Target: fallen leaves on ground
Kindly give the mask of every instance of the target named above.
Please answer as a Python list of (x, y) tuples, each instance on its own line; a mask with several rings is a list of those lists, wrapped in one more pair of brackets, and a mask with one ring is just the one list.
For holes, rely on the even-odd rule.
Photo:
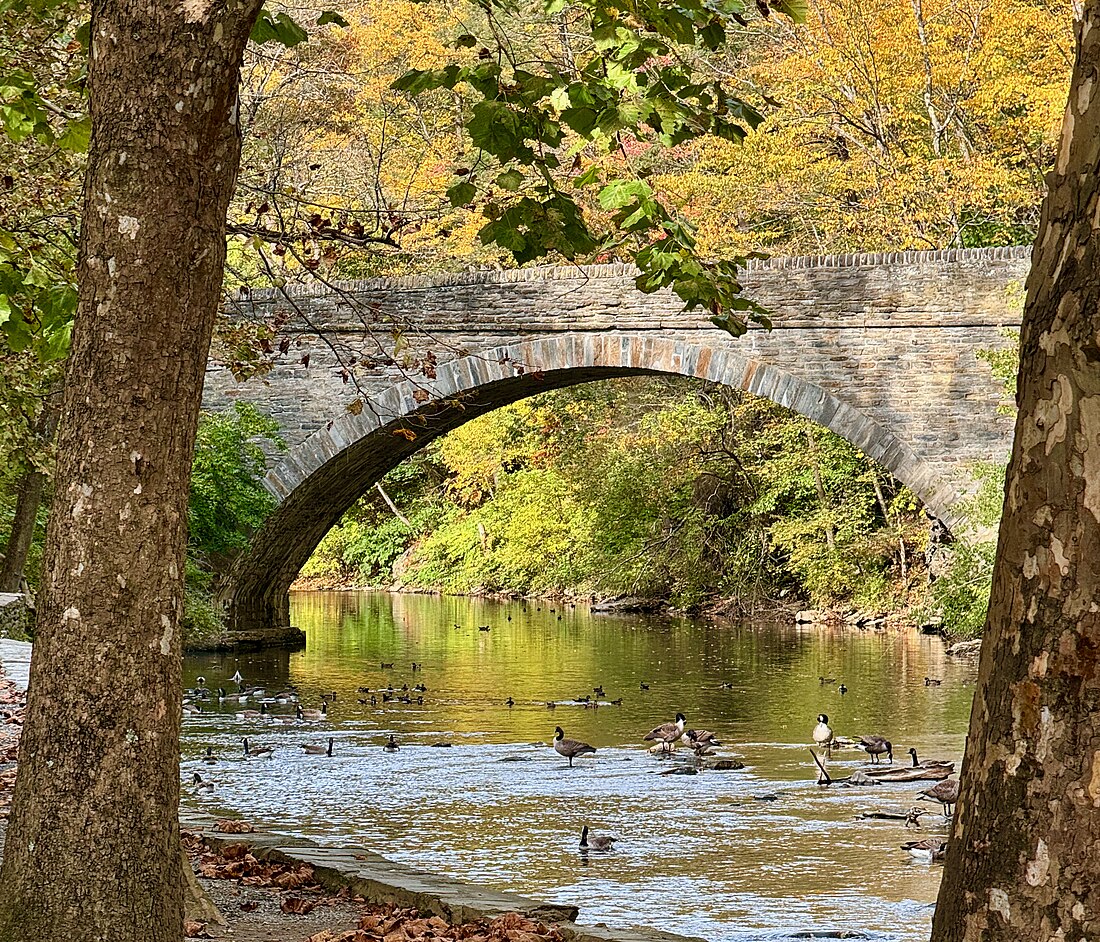
[(251, 823), (241, 820), (218, 820), (214, 826), (214, 830), (221, 833), (230, 833), (235, 834), (255, 832), (255, 828)]
[(302, 863), (282, 863), (257, 859), (251, 852), (250, 845), (244, 842), (228, 843), (217, 852), (213, 851), (199, 835), (182, 831), (181, 838), (188, 851), (197, 858), (195, 862), (197, 875), (204, 878), (237, 881), (243, 886), (284, 890), (303, 890), (320, 894), (322, 888), (315, 882), (313, 867)]
[[(2, 667), (0, 667), (0, 765), (17, 761), (19, 739), (24, 719), (25, 701), (25, 692), (19, 689), (15, 683), (3, 675)], [(0, 773), (0, 820), (9, 816), (16, 772), (13, 768)]]
[(561, 942), (563, 936), (559, 928), (531, 920), (517, 913), (506, 914), (491, 921), (485, 920), (469, 923), (453, 925), (438, 916), (423, 917), (414, 909), (394, 909), (374, 906), (361, 920), (355, 930), (325, 930), (309, 937), (306, 942), (406, 942), (410, 940), (445, 940), (449, 942)]
[(308, 900), (302, 897), (287, 897), (282, 900), (280, 908), (284, 914), (306, 915), (314, 910), (319, 903), (315, 900)]
[(205, 922), (186, 920), (184, 926), (184, 936), (187, 938), (211, 938)]

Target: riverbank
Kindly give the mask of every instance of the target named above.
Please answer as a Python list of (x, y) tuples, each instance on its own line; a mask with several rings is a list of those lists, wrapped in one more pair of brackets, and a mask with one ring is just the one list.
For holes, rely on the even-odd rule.
[(814, 609), (780, 601), (748, 608), (737, 598), (712, 598), (693, 606), (679, 607), (664, 599), (625, 595), (602, 595), (590, 592), (570, 592), (524, 593), (513, 591), (492, 591), (448, 592), (438, 588), (412, 587), (396, 584), (381, 585), (361, 584), (353, 580), (335, 580), (318, 577), (297, 579), (290, 591), (311, 592), (380, 592), (419, 596), (463, 598), (504, 602), (540, 602), (567, 606), (586, 605), (593, 614), (638, 614), (713, 618), (733, 622), (741, 622), (747, 619), (777, 624), (814, 625), (825, 627), (850, 627), (860, 629), (917, 629), (926, 634), (939, 634), (956, 641), (945, 628), (942, 619), (929, 615), (923, 605), (915, 604), (896, 609), (872, 610), (854, 609), (850, 606)]

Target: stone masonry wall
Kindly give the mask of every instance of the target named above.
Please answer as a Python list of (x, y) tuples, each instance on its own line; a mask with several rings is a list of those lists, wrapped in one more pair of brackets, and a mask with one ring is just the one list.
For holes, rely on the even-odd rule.
[[(626, 266), (522, 270), (348, 284), (342, 293), (292, 290), (288, 298), (269, 292), (239, 303), (239, 316), (264, 319), (280, 311), (293, 314), (283, 331), (296, 342), (269, 375), (238, 384), (227, 369), (212, 365), (207, 375), (204, 406), (217, 409), (238, 398), (251, 401), (278, 419), (290, 446), (298, 444), (342, 414), (357, 397), (375, 395), (406, 377), (399, 364), (432, 351), (439, 362), (528, 339), (569, 332), (658, 332), (662, 337), (730, 349), (825, 388), (887, 428), (929, 460), (944, 467), (1005, 458), (1011, 437), (1012, 419), (997, 413), (1004, 393), (978, 352), (1010, 344), (1004, 330), (1019, 325), (1020, 295), (1030, 262), (1027, 249), (997, 249), (773, 260), (751, 263), (744, 277), (746, 291), (773, 312), (773, 331), (755, 330), (736, 340), (710, 325), (701, 311), (681, 312), (681, 303), (667, 292), (645, 296), (636, 291)], [(356, 357), (355, 380), (345, 383), (335, 349), (343, 362)], [(402, 326), (402, 346), (395, 355), (394, 325)], [(310, 356), (308, 368), (299, 362), (305, 352)]]

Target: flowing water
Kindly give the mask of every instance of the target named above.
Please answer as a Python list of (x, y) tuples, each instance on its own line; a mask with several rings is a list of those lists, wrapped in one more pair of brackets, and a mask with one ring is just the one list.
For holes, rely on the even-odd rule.
[[(184, 723), (184, 770), (215, 778), (215, 793), (185, 799), (209, 812), (241, 815), (276, 831), (307, 835), (323, 844), (363, 844), (392, 859), (488, 886), (582, 907), (579, 922), (655, 927), (712, 940), (761, 940), (842, 929), (880, 940), (926, 940), (941, 867), (913, 861), (899, 846), (905, 840), (947, 833), (938, 805), (929, 804), (922, 831), (907, 831), (900, 820), (857, 820), (862, 811), (905, 811), (926, 783), (885, 784), (870, 788), (819, 788), (808, 748), (818, 712), (826, 712), (837, 735), (882, 734), (893, 740), (896, 765), (910, 761), (904, 751), (914, 745), (922, 757), (960, 760), (975, 680), (973, 665), (946, 658), (941, 640), (917, 635), (601, 615), (576, 606), (373, 593), (295, 593), (292, 617), (309, 635), (305, 651), (188, 657), (184, 681), (235, 688), (228, 678), (238, 669), (247, 685), (296, 686), (305, 708), (319, 708), (322, 693), (336, 692), (327, 721), (292, 725), (235, 718), (241, 703), (213, 704)], [(686, 748), (673, 761), (646, 753), (645, 732), (683, 711), (690, 727), (713, 730), (723, 742), (720, 754), (742, 756), (744, 770), (660, 775), (686, 760)], [(425, 684), (424, 703), (359, 704), (359, 687), (381, 688)], [(599, 750), (569, 766), (549, 746), (556, 725)], [(586, 822), (595, 833), (619, 837), (613, 854), (580, 854), (579, 831)], [(830, 774), (840, 779), (864, 764), (862, 752), (837, 751), (829, 761)], [(277, 747), (271, 759), (245, 759), (240, 739), (247, 734), (253, 743)], [(333, 758), (305, 756), (297, 744), (323, 742), (335, 737)], [(606, 691), (598, 710), (568, 702), (600, 686)], [(220, 758), (212, 767), (198, 760), (209, 744)], [(391, 732), (401, 745), (395, 754), (381, 748)], [(925, 686), (924, 677), (943, 678), (943, 686)]]

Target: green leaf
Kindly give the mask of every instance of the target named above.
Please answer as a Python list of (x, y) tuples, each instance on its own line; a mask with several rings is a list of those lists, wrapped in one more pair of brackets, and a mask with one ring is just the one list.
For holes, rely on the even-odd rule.
[(425, 91), (446, 87), (453, 88), (462, 76), (462, 71), (459, 66), (452, 64), (440, 70), (410, 70), (391, 83), (391, 90), (406, 91), (415, 96)]
[(474, 106), (471, 117), (467, 125), (467, 130), (474, 144), (492, 154), (503, 162), (513, 159), (530, 160), (533, 154), (523, 141), (520, 116), (505, 103), (496, 101), (483, 101)]
[(652, 189), (642, 180), (621, 179), (612, 181), (603, 188), (599, 195), (599, 201), (602, 209), (613, 209), (622, 207), (636, 199), (646, 199), (652, 197)]
[(600, 177), (600, 168), (597, 164), (593, 164), (573, 179), (572, 184), (575, 188), (583, 188), (598, 182)]
[(774, 0), (769, 5), (774, 9), (786, 15), (796, 23), (801, 23), (805, 22), (809, 11), (808, 4), (808, 0)]
[(451, 186), (447, 191), (447, 195), (453, 207), (459, 207), (464, 206), (472, 202), (476, 194), (476, 189), (473, 184), (465, 181), (461, 181)]
[(512, 168), (503, 172), (497, 176), (495, 181), (497, 185), (506, 190), (511, 191), (515, 191), (519, 189), (524, 180), (524, 176), (518, 169)]
[(452, 44), (454, 49), (471, 48), (477, 45), (478, 41), (474, 35), (468, 33), (464, 33), (457, 37)]
[(332, 10), (327, 10), (322, 12), (316, 21), (316, 26), (324, 26), (329, 24), (333, 24), (341, 28), (349, 28), (349, 23), (339, 12)]
[(86, 115), (79, 120), (70, 122), (57, 142), (59, 147), (75, 153), (83, 153), (87, 151), (90, 142), (91, 128), (91, 115)]
[(267, 10), (262, 10), (253, 27), (249, 39), (258, 44), (263, 44), (271, 42), (279, 43), (289, 48), (293, 47), (307, 40), (309, 35), (285, 12), (280, 12), (273, 17)]

